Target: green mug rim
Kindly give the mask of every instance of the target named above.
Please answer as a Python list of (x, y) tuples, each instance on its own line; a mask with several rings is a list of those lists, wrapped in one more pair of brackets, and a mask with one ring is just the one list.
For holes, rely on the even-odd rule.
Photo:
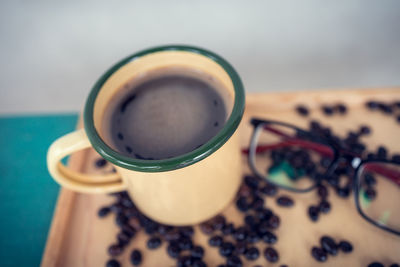
[[(185, 167), (195, 163), (209, 156), (223, 145), (231, 137), (238, 127), (243, 116), (245, 105), (245, 95), (243, 85), (239, 76), (233, 67), (224, 59), (218, 55), (210, 51), (198, 47), (183, 45), (167, 45), (150, 48), (140, 51), (121, 60), (105, 72), (97, 81), (92, 88), (85, 105), (84, 112), (84, 125), (86, 133), (94, 149), (106, 160), (120, 167), (131, 170), (143, 172), (156, 172), (169, 171)], [(224, 69), (229, 76), (233, 84), (234, 88), (235, 96), (233, 109), (230, 116), (225, 125), (217, 134), (202, 146), (190, 152), (171, 158), (159, 160), (144, 160), (128, 157), (121, 154), (109, 147), (100, 137), (94, 125), (94, 121), (93, 117), (95, 100), (102, 87), (109, 77), (124, 65), (145, 55), (162, 51), (183, 51), (195, 53), (205, 56), (217, 63)]]

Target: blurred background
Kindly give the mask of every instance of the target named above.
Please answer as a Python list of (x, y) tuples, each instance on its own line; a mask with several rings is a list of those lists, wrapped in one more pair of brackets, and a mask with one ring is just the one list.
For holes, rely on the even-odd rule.
[(121, 58), (139, 50), (152, 46), (174, 43), (190, 44), (207, 48), (223, 56), (236, 67), (244, 82), (247, 92), (300, 90), (307, 89), (399, 86), (400, 82), (400, 1), (189, 1), (43, 1), (2, 1), (0, 3), (0, 114), (63, 112), (76, 112), (81, 109), (92, 85), (105, 70)]

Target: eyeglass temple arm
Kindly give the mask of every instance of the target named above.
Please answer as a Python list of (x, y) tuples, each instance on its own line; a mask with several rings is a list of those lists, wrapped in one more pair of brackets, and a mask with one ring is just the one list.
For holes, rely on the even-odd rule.
[[(275, 134), (286, 138), (287, 139), (278, 143), (270, 145), (261, 145), (257, 146), (256, 151), (256, 153), (261, 153), (269, 150), (290, 146), (297, 145), (303, 148), (306, 148), (314, 151), (324, 156), (331, 157), (333, 157), (333, 152), (330, 148), (326, 146), (321, 144), (308, 141), (297, 138), (294, 138), (274, 128), (267, 125), (263, 127), (265, 131), (266, 130)], [(242, 153), (247, 154), (249, 153), (249, 149), (247, 148), (242, 150)]]
[(384, 167), (379, 165), (381, 163), (368, 163), (365, 167), (366, 170), (374, 172), (379, 174), (392, 181), (396, 184), (400, 186), (400, 172), (389, 168)]

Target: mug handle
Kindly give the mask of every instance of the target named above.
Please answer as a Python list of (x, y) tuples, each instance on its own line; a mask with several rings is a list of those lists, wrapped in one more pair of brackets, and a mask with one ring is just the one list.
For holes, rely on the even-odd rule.
[(60, 162), (65, 157), (80, 150), (91, 147), (91, 144), (83, 128), (59, 138), (49, 147), (47, 155), (47, 163), (48, 169), (52, 177), (61, 185), (71, 190), (83, 193), (111, 193), (126, 190), (126, 187), (121, 179), (120, 175), (116, 173), (100, 175), (98, 174), (87, 174), (71, 170)]

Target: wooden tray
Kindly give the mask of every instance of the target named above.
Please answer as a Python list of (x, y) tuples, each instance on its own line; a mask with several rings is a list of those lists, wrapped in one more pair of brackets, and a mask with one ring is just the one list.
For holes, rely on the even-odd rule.
[[(277, 207), (273, 198), (267, 198), (266, 204), (281, 217), (281, 225), (277, 231), (278, 241), (275, 246), (281, 255), (277, 264), (269, 264), (262, 255), (257, 261), (250, 263), (245, 260), (245, 266), (253, 266), (257, 264), (264, 266), (278, 266), (285, 264), (291, 266), (316, 266), (321, 265), (310, 256), (311, 246), (318, 245), (320, 236), (327, 234), (337, 239), (347, 239), (353, 243), (354, 251), (350, 254), (341, 253), (335, 257), (330, 257), (322, 266), (366, 266), (373, 261), (380, 261), (386, 264), (400, 261), (400, 238), (385, 232), (373, 226), (360, 217), (356, 210), (353, 197), (346, 199), (338, 198), (335, 193), (330, 192), (330, 199), (333, 209), (328, 215), (321, 216), (317, 223), (312, 223), (308, 218), (306, 211), (308, 206), (317, 202), (316, 193), (294, 194), (281, 190), (279, 194), (285, 194), (295, 198), (295, 206), (291, 208)], [(400, 126), (393, 117), (377, 112), (370, 112), (363, 106), (366, 100), (373, 99), (385, 101), (400, 100), (400, 88), (388, 88), (390, 89), (311, 91), (291, 93), (273, 93), (251, 94), (246, 97), (247, 107), (240, 129), (243, 147), (247, 147), (251, 130), (248, 122), (250, 117), (256, 116), (289, 122), (305, 128), (309, 120), (301, 117), (293, 111), (295, 105), (302, 102), (312, 109), (311, 117), (331, 125), (336, 132), (343, 134), (352, 129), (356, 130), (362, 124), (373, 125), (373, 135), (364, 139), (371, 150), (382, 144), (386, 145), (391, 152), (400, 152)], [(109, 245), (115, 241), (117, 230), (113, 216), (102, 219), (97, 218), (97, 211), (100, 206), (110, 203), (113, 199), (105, 195), (90, 195), (75, 193), (63, 188), (60, 193), (42, 262), (43, 267), (60, 266), (104, 266), (108, 256), (106, 252)], [(87, 150), (72, 156), (69, 163), (71, 168), (91, 172), (99, 172), (94, 167), (94, 160), (99, 157), (94, 150)], [(155, 251), (143, 250), (144, 261), (141, 266), (174, 266), (174, 262), (167, 256), (164, 243), (162, 248)], [(348, 115), (343, 116), (337, 115), (327, 118), (318, 110), (322, 103), (345, 102), (350, 108)], [(125, 266), (130, 266), (129, 255), (132, 248), (144, 248), (147, 238), (141, 231), (118, 260)], [(207, 249), (205, 259), (210, 267), (224, 262), (215, 249)], [(233, 222), (240, 223), (242, 219), (232, 204), (224, 213)], [(195, 239), (197, 243), (204, 244), (208, 239), (196, 229)], [(242, 164), (247, 164), (244, 156)]]

